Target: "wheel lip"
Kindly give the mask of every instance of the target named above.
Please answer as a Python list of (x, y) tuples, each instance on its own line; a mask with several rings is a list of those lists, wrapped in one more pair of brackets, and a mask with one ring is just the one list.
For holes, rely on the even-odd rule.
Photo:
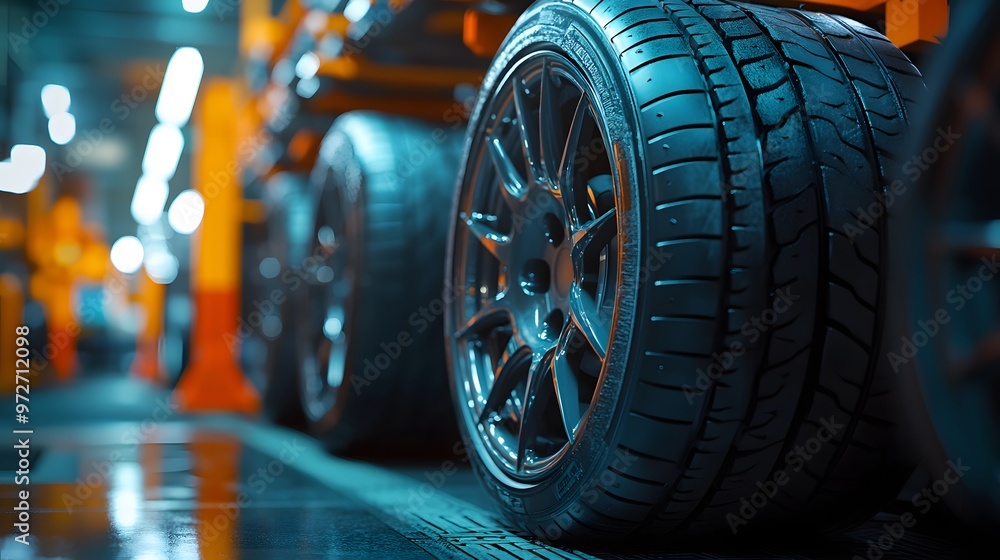
[[(546, 12), (565, 11), (580, 12), (576, 5), (557, 3), (539, 3), (522, 16), (521, 28), (508, 36), (485, 79), (472, 116), (466, 138), (462, 163), (453, 199), (452, 216), (458, 216), (464, 199), (463, 187), (474, 164), (472, 156), (484, 133), (485, 123), (481, 122), (489, 101), (507, 80), (520, 61), (539, 51), (547, 51), (562, 57), (563, 63), (579, 72), (595, 113), (607, 149), (615, 184), (615, 200), (619, 257), (617, 280), (619, 298), (614, 310), (606, 355), (591, 404), (576, 432), (575, 441), (564, 447), (554, 468), (530, 480), (520, 480), (510, 476), (491, 458), (479, 431), (478, 418), (471, 417), (457, 363), (464, 359), (462, 350), (454, 339), (456, 299), (463, 294), (463, 287), (454, 285), (454, 269), (458, 256), (461, 236), (457, 220), (449, 226), (449, 250), (445, 273), (455, 297), (448, 300), (445, 316), (446, 351), (453, 395), (458, 412), (460, 429), (467, 446), (476, 450), (481, 466), (497, 481), (511, 490), (526, 490), (551, 484), (563, 478), (568, 469), (579, 468), (576, 458), (580, 453), (609, 452), (608, 431), (619, 422), (617, 411), (623, 406), (618, 395), (630, 391), (629, 382), (624, 376), (627, 365), (633, 358), (628, 340), (632, 339), (636, 313), (643, 298), (642, 283), (622, 273), (628, 266), (640, 271), (646, 257), (635, 247), (640, 247), (643, 237), (640, 228), (646, 209), (637, 196), (647, 175), (641, 165), (642, 153), (632, 127), (625, 126), (617, 140), (610, 136), (609, 127), (639, 122), (631, 92), (626, 90), (624, 95), (614, 87), (600, 95), (595, 89), (595, 77), (582, 69), (591, 63), (601, 75), (600, 82), (609, 84), (626, 79), (620, 67), (608, 61), (615, 59), (610, 46), (594, 40), (588, 41), (585, 52), (569, 53), (558, 45), (555, 37), (565, 35), (565, 30), (549, 30), (550, 37), (532, 43), (532, 32), (525, 23)], [(622, 106), (622, 113), (608, 113), (608, 106)], [(603, 37), (596, 28), (589, 32), (594, 37)], [(588, 461), (585, 468), (596, 466)]]
[[(308, 420), (314, 424), (323, 424), (334, 421), (331, 417), (338, 415), (344, 404), (341, 394), (347, 385), (351, 360), (350, 329), (357, 301), (359, 297), (356, 272), (351, 279), (347, 280), (350, 284), (350, 294), (339, 302), (344, 315), (342, 335), (338, 341), (330, 341), (323, 332), (323, 324), (312, 325), (310, 320), (315, 301), (311, 296), (317, 288), (310, 284), (310, 278), (304, 278), (304, 297), (299, 298), (299, 311), (297, 320), (299, 384), (303, 410)], [(309, 240), (307, 256), (318, 254), (318, 234), (321, 228), (329, 226), (339, 220), (344, 226), (337, 248), (334, 253), (328, 254), (320, 266), (330, 266), (335, 272), (346, 270), (350, 265), (338, 266), (338, 262), (348, 264), (350, 256), (344, 251), (352, 251), (359, 242), (360, 232), (347, 232), (346, 208), (349, 203), (332, 183), (333, 161), (328, 161), (321, 155), (319, 166), (327, 172), (322, 175), (321, 187), (315, 197), (313, 232)], [(322, 345), (328, 345), (331, 355), (336, 353), (343, 369), (340, 386), (334, 387), (327, 385), (329, 363), (316, 359)], [(332, 282), (323, 288), (323, 303), (336, 298), (331, 294), (336, 282)], [(310, 380), (316, 385), (316, 377), (322, 377), (320, 394), (310, 390)], [(335, 211), (341, 212), (339, 216), (332, 215), (331, 204), (335, 204)], [(336, 197), (336, 202), (327, 202), (327, 197)], [(323, 144), (328, 144), (332, 138), (328, 135)]]

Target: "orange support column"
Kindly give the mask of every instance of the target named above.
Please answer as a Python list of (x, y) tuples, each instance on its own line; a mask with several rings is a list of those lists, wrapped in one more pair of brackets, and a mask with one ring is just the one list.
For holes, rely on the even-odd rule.
[(937, 43), (947, 35), (949, 24), (949, 0), (887, 0), (885, 7), (886, 35), (895, 45), (901, 48)]
[(16, 339), (16, 328), (21, 325), (23, 314), (24, 297), (21, 283), (15, 275), (3, 273), (0, 277), (0, 355), (3, 359), (0, 363), (0, 393), (14, 393), (16, 384), (16, 377), (15, 372), (18, 368), (15, 363)]
[(144, 312), (144, 323), (137, 337), (135, 357), (130, 371), (136, 376), (149, 382), (158, 383), (163, 379), (164, 375), (159, 350), (163, 329), (166, 286), (153, 281), (143, 268), (140, 278), (141, 285), (139, 289), (137, 300)]
[(194, 181), (205, 202), (203, 221), (192, 240), (192, 292), (194, 307), (191, 363), (182, 375), (173, 397), (184, 411), (233, 411), (252, 413), (259, 409), (259, 397), (238, 366), (239, 339), (237, 333), (240, 304), (240, 271), (242, 196), (237, 159), (237, 89), (231, 81), (217, 78), (208, 82), (204, 88), (196, 123), (201, 133), (201, 141), (194, 158)]

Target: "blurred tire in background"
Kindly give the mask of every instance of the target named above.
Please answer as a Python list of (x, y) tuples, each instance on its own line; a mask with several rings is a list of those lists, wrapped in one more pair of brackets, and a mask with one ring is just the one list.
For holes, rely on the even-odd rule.
[[(889, 360), (910, 382), (905, 400), (913, 421), (913, 432), (935, 483), (945, 489), (944, 500), (967, 523), (980, 528), (995, 528), (1000, 521), (1000, 272), (996, 261), (1000, 252), (1000, 191), (995, 173), (1000, 151), (1000, 3), (974, 0), (954, 2), (950, 38), (927, 71), (932, 89), (923, 109), (901, 182), (914, 192), (900, 197), (906, 207), (907, 226), (894, 241), (894, 252), (909, 274), (900, 283), (900, 314), (910, 319), (895, 339), (895, 349)], [(902, 289), (904, 281), (909, 283), (909, 292)]]
[[(289, 302), (283, 306), (283, 340), (275, 343), (265, 402), (275, 416), (295, 420), (299, 409), (308, 429), (334, 450), (390, 443), (403, 448), (419, 447), (428, 442), (451, 443), (454, 421), (448, 401), (440, 317), (445, 296), (441, 265), (444, 259), (446, 223), (441, 217), (453, 187), (462, 136), (427, 123), (370, 112), (353, 112), (339, 117), (324, 140), (311, 181), (308, 202), (299, 190), (282, 195), (287, 230), (276, 233), (289, 239), (281, 281)], [(297, 342), (295, 349), (284, 345), (289, 341)]]

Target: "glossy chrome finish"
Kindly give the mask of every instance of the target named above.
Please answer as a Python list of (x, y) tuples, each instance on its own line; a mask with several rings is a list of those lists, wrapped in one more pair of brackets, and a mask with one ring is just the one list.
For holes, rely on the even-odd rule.
[(301, 330), (300, 367), (300, 386), (306, 415), (313, 421), (319, 421), (335, 406), (337, 395), (344, 380), (347, 356), (347, 326), (351, 318), (351, 298), (354, 288), (354, 272), (349, 268), (348, 247), (342, 242), (347, 236), (347, 223), (339, 193), (327, 190), (320, 201), (310, 246), (310, 257), (318, 257), (319, 264), (303, 270), (306, 276), (306, 299), (300, 307), (300, 320), (307, 322)]
[(611, 338), (618, 282), (618, 226), (608, 141), (586, 81), (579, 69), (558, 53), (542, 51), (520, 60), (497, 87), (481, 113), (487, 121), (475, 132), (460, 202), (452, 276), (460, 295), (453, 307), (453, 365), (466, 409), (463, 414), (501, 472), (518, 481), (528, 482), (548, 472), (574, 443), (594, 399)]

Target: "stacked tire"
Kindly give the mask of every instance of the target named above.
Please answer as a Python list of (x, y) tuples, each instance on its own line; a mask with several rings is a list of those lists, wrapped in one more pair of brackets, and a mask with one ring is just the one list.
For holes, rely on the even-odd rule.
[(660, 538), (783, 528), (828, 532), (861, 522), (894, 497), (913, 466), (898, 426), (895, 378), (886, 358), (888, 295), (902, 271), (888, 267), (889, 215), (865, 219), (864, 210), (878, 204), (901, 167), (913, 103), (923, 90), (921, 76), (905, 56), (876, 31), (840, 17), (718, 0), (544, 0), (529, 8), (511, 31), (486, 76), (470, 126), (452, 214), (446, 280), (459, 296), (449, 305), (445, 335), (460, 430), (487, 491), (518, 526), (544, 539), (581, 540), (644, 534)]

